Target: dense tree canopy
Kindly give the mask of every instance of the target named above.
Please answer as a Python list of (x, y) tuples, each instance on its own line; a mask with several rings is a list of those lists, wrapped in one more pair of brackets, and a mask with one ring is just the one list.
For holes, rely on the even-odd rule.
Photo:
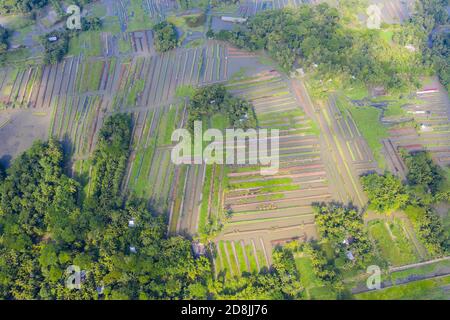
[(427, 191), (431, 191), (433, 194), (437, 192), (444, 178), (441, 172), (442, 170), (435, 164), (433, 162), (428, 152), (421, 152), (411, 153), (403, 152), (402, 155), (404, 161), (408, 169), (408, 173), (407, 178), (409, 183), (414, 186), (420, 186), (423, 190)]
[(450, 252), (450, 238), (445, 232), (441, 220), (431, 207), (408, 206), (405, 210), (413, 225), (419, 239), (427, 249), (432, 256), (441, 256)]
[(364, 190), (368, 196), (371, 208), (381, 213), (388, 213), (400, 209), (406, 205), (409, 198), (406, 189), (397, 177), (389, 173), (381, 175), (374, 173), (361, 177), (361, 181)]
[[(138, 200), (131, 200), (123, 207), (118, 189), (124, 169), (130, 136), (130, 117), (121, 115), (108, 119), (101, 131), (98, 146), (94, 158), (94, 172), (93, 191), (82, 204), (78, 204), (79, 183), (63, 174), (63, 154), (60, 145), (54, 141), (34, 144), (32, 148), (17, 159), (7, 171), (7, 175), (0, 187), (0, 228), (2, 235), (0, 239), (0, 297), (8, 299), (91, 299), (103, 298), (110, 299), (183, 298), (187, 297), (206, 298), (206, 289), (201, 297), (195, 286), (200, 284), (206, 287), (206, 280), (211, 278), (209, 261), (203, 257), (194, 260), (191, 251), (190, 242), (180, 237), (165, 238), (166, 225), (163, 217), (153, 215)], [(66, 270), (71, 265), (78, 265), (83, 272), (81, 290), (70, 290), (65, 286)], [(134, 219), (135, 226), (130, 228), (127, 222)]]
[[(422, 152), (413, 154), (402, 153), (409, 170), (408, 177), (408, 181), (410, 185), (403, 185), (399, 179), (391, 174), (379, 175), (375, 173), (361, 177), (361, 181), (368, 196), (371, 208), (381, 213), (388, 213), (400, 209), (404, 209), (411, 221), (418, 237), (432, 256), (441, 256), (450, 249), (450, 239), (445, 234), (441, 220), (436, 213), (431, 205), (434, 201), (448, 201), (447, 192), (438, 192), (434, 197), (428, 193), (428, 188), (432, 188), (434, 184), (432, 180), (434, 175), (438, 169), (432, 162), (427, 153)], [(441, 178), (434, 178), (438, 185)]]
[(45, 6), (48, 2), (48, 0), (4, 0), (0, 1), (0, 14), (24, 13), (27, 13), (35, 9), (41, 8)]
[(426, 62), (431, 62), (437, 72), (442, 83), (448, 87), (450, 84), (450, 57), (449, 53), (450, 35), (448, 28), (450, 22), (450, 18), (448, 12), (448, 0), (422, 0), (416, 2), (416, 6), (415, 11), (405, 29), (410, 30), (409, 32), (414, 34), (420, 41)]
[(337, 279), (337, 274), (335, 266), (328, 261), (324, 253), (319, 249), (313, 247), (310, 243), (306, 243), (303, 247), (304, 252), (309, 255), (314, 272), (317, 277), (326, 283), (334, 283)]
[(220, 276), (214, 284), (214, 298), (223, 299), (274, 299), (278, 300), (295, 299), (301, 298), (303, 293), (303, 289), (300, 283), (300, 276), (296, 268), (292, 252), (290, 249), (279, 248), (273, 252), (273, 264), (271, 270), (266, 270), (256, 274), (245, 274), (241, 277), (227, 278)]
[(189, 115), (188, 122), (188, 128), (193, 129), (194, 120), (200, 120), (204, 117), (210, 116), (216, 113), (220, 112), (226, 115), (231, 126), (235, 128), (242, 128), (244, 129), (256, 127), (256, 119), (252, 105), (246, 101), (232, 96), (223, 85), (212, 85), (197, 89), (188, 106)]
[(154, 43), (155, 47), (158, 52), (165, 52), (175, 48), (178, 44), (178, 36), (175, 25), (166, 21), (162, 21), (153, 27), (154, 35)]
[[(180, 237), (166, 237), (167, 226), (164, 216), (151, 213), (140, 200), (131, 198), (124, 203), (120, 190), (131, 136), (129, 115), (114, 115), (106, 120), (100, 132), (97, 147), (93, 157), (93, 166), (91, 191), (83, 197), (78, 196), (82, 189), (78, 183), (64, 174), (63, 152), (61, 146), (55, 141), (35, 143), (32, 148), (17, 158), (7, 171), (5, 179), (0, 182), (0, 296), (4, 299), (204, 299), (209, 298), (258, 299), (286, 299), (301, 298), (303, 292), (291, 250), (285, 249), (277, 250), (273, 256), (273, 267), (258, 274), (245, 274), (241, 277), (214, 279), (209, 259), (203, 256), (193, 258), (190, 241)], [(79, 267), (82, 288), (78, 290), (66, 287), (70, 265)], [(128, 225), (131, 219), (135, 225)]]
[[(44, 48), (44, 64), (53, 64), (58, 62), (62, 60), (68, 51), (69, 47), (69, 41), (70, 35), (67, 30), (63, 30), (59, 31), (55, 31), (47, 34), (41, 37), (40, 41)], [(56, 40), (48, 40), (54, 37), (56, 37)]]
[(338, 203), (324, 203), (315, 205), (315, 221), (321, 238), (328, 241), (339, 250), (340, 254), (344, 256), (346, 252), (351, 252), (357, 263), (361, 263), (370, 257), (372, 248), (367, 233), (364, 228), (363, 220), (357, 209), (350, 206), (344, 206)]
[(357, 80), (370, 84), (384, 85), (389, 88), (396, 88), (418, 83), (418, 75), (422, 72), (420, 54), (410, 52), (402, 46), (392, 48), (390, 44), (382, 39), (378, 32), (350, 28), (344, 25), (336, 8), (332, 8), (326, 4), (322, 4), (315, 6), (303, 5), (294, 9), (286, 8), (282, 10), (263, 11), (250, 18), (246, 25), (231, 31), (221, 31), (216, 34), (217, 39), (228, 40), (239, 47), (251, 50), (265, 49), (287, 72), (298, 64), (303, 67), (316, 69), (324, 76), (334, 77), (338, 74), (344, 74)]

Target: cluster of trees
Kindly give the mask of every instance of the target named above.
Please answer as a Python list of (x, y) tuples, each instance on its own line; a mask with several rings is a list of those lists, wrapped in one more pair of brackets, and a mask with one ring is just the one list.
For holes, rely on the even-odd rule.
[(425, 207), (441, 201), (448, 201), (449, 190), (445, 190), (446, 182), (442, 169), (434, 163), (428, 152), (419, 152), (409, 153), (402, 150), (401, 155), (408, 169), (406, 185), (397, 177), (389, 173), (379, 175), (374, 173), (363, 176), (360, 178), (364, 190), (369, 198), (369, 207), (374, 210), (380, 213), (390, 213), (397, 210), (402, 209), (409, 205), (420, 206)]
[(0, 14), (28, 13), (32, 11), (32, 10), (41, 8), (48, 4), (48, 0), (3, 0), (1, 1), (0, 2)]
[[(78, 36), (78, 31), (74, 30), (63, 29), (51, 32), (43, 36), (41, 36), (40, 41), (44, 48), (44, 60), (43, 58), (45, 64), (53, 64), (61, 61), (67, 53), (69, 49), (69, 44), (70, 38)], [(82, 31), (97, 31), (101, 29), (102, 25), (102, 21), (97, 17), (89, 17), (85, 18), (82, 18)], [(56, 41), (51, 41), (48, 39), (54, 38), (52, 37), (56, 37)]]
[[(62, 60), (68, 51), (69, 48), (70, 32), (69, 30), (62, 30), (58, 31), (51, 32), (45, 35), (41, 36), (40, 41), (44, 48), (44, 56), (43, 60), (45, 64), (53, 64), (58, 62)], [(56, 41), (50, 41), (51, 37), (56, 37)]]
[[(332, 202), (317, 204), (314, 206), (315, 214), (315, 219), (317, 228), (322, 240), (329, 242), (335, 249), (341, 258), (349, 260), (349, 265), (361, 266), (370, 259), (372, 259), (372, 246), (364, 227), (363, 219), (357, 209), (351, 206), (345, 206), (339, 203)], [(354, 259), (353, 261), (347, 257), (350, 252)]]
[(418, 214), (411, 218), (417, 234), (419, 238), (424, 245), (432, 256), (441, 256), (449, 252), (450, 248), (450, 239), (446, 235), (444, 228), (440, 219), (436, 213), (429, 207), (421, 208), (422, 210), (417, 211)]
[(413, 186), (418, 186), (425, 192), (430, 192), (431, 194), (435, 194), (439, 191), (442, 184), (444, 180), (442, 169), (434, 163), (430, 156), (428, 152), (423, 152), (410, 153), (403, 151), (402, 153), (402, 157), (408, 169), (407, 179), (409, 184)]
[[(301, 298), (303, 292), (291, 250), (283, 248), (274, 252), (272, 268), (256, 274), (245, 274), (231, 279), (222, 275), (214, 279), (209, 259), (203, 256), (193, 257), (190, 242), (183, 237), (166, 237), (167, 224), (164, 217), (150, 212), (142, 201), (134, 198), (123, 199), (120, 189), (129, 152), (131, 119), (129, 115), (114, 115), (106, 120), (99, 134), (98, 144), (93, 157), (93, 166), (90, 193), (80, 197), (81, 187), (78, 182), (64, 174), (64, 155), (60, 144), (53, 140), (46, 142), (37, 142), (27, 151), (14, 160), (0, 184), (0, 298), (7, 299), (259, 299), (290, 299)], [(68, 287), (77, 278), (81, 281), (79, 289)]]
[(369, 200), (369, 208), (381, 213), (389, 213), (405, 207), (408, 202), (409, 198), (406, 188), (400, 180), (395, 176), (389, 173), (383, 175), (373, 174), (365, 175), (360, 178), (363, 188), (367, 195)]
[(188, 127), (191, 131), (193, 129), (194, 121), (203, 119), (217, 113), (224, 113), (228, 118), (229, 123), (232, 127), (246, 129), (256, 127), (256, 117), (252, 105), (246, 101), (232, 96), (223, 85), (219, 84), (208, 86), (198, 88), (190, 101), (188, 108)]
[[(362, 183), (369, 199), (370, 207), (380, 213), (388, 213), (400, 209), (405, 209), (413, 224), (418, 237), (432, 255), (441, 255), (450, 249), (450, 242), (443, 231), (442, 222), (433, 210), (429, 198), (417, 193), (414, 189), (408, 186), (403, 186), (400, 180), (396, 177), (390, 174), (380, 175), (374, 173), (361, 178)], [(412, 215), (410, 212), (418, 213)]]
[(448, 26), (450, 19), (448, 12), (448, 0), (422, 0), (416, 2), (415, 12), (407, 23), (401, 36), (406, 40), (405, 43), (415, 41), (417, 46), (421, 48), (423, 53), (424, 62), (433, 66), (438, 74), (442, 84), (448, 87), (450, 84), (450, 54), (449, 50), (450, 38), (450, 34), (448, 31)]
[(233, 42), (236, 46), (250, 50), (266, 49), (285, 71), (291, 70), (298, 62), (304, 67), (317, 69), (320, 74), (333, 77), (337, 74), (345, 74), (349, 77), (370, 84), (384, 85), (388, 88), (396, 88), (418, 83), (417, 78), (421, 70), (420, 57), (408, 52), (405, 48), (395, 48), (402, 52), (398, 55), (386, 42), (381, 40), (380, 35), (376, 32), (351, 28), (344, 25), (336, 8), (332, 8), (326, 4), (315, 6), (303, 5), (293, 9), (274, 10), (261, 12), (250, 18), (245, 26), (236, 28), (232, 31), (221, 31), (214, 35), (217, 39)]
[(85, 31), (97, 31), (101, 30), (102, 26), (102, 22), (100, 18), (96, 17), (89, 17), (85, 18), (82, 18), (81, 22), (82, 24), (82, 30)]
[[(124, 170), (130, 138), (130, 116), (114, 116), (105, 122), (100, 134), (98, 147), (94, 155), (92, 191), (82, 203), (78, 203), (80, 188), (79, 183), (63, 174), (63, 153), (60, 145), (54, 141), (35, 143), (31, 149), (20, 156), (13, 162), (0, 186), (0, 228), (2, 235), (0, 242), (0, 297), (7, 299), (96, 299), (205, 298), (208, 291), (206, 284), (211, 278), (210, 263), (204, 256), (194, 260), (189, 241), (179, 237), (165, 238), (166, 223), (163, 217), (154, 215), (137, 199), (131, 199), (125, 203), (121, 197), (119, 189)], [(71, 264), (80, 267), (81, 290), (69, 289), (65, 283), (69, 276), (66, 270)], [(129, 226), (129, 220), (134, 221), (134, 226)]]
[(9, 33), (7, 29), (0, 25), (0, 54), (1, 54), (7, 51), (9, 45), (8, 41), (9, 35)]
[(338, 274), (334, 264), (330, 263), (323, 252), (320, 248), (316, 248), (310, 243), (306, 243), (303, 247), (303, 251), (310, 257), (312, 266), (315, 275), (325, 283), (335, 284), (338, 279)]
[(121, 206), (120, 192), (121, 184), (125, 170), (128, 157), (128, 149), (130, 140), (131, 132), (130, 128), (131, 124), (131, 120), (129, 116), (124, 114), (120, 114), (113, 117), (108, 118), (99, 133), (98, 146), (94, 153), (93, 162), (94, 168), (92, 182), (92, 195), (93, 205), (98, 208), (99, 207), (107, 209), (114, 204), (117, 206)]
[(206, 14), (202, 12), (201, 14), (190, 16), (185, 17), (185, 19), (186, 23), (189, 27), (194, 28), (198, 27), (202, 25), (206, 22)]
[(389, 173), (382, 175), (374, 173), (361, 177), (361, 181), (364, 189), (369, 199), (369, 207), (380, 213), (388, 214), (399, 209), (404, 209), (410, 218), (418, 236), (421, 241), (432, 255), (442, 255), (450, 250), (450, 240), (445, 233), (440, 219), (433, 209), (432, 205), (437, 202), (449, 200), (449, 190), (440, 190), (443, 184), (444, 178), (441, 173), (441, 169), (434, 164), (428, 153), (424, 152), (408, 153), (402, 152), (403, 158), (408, 169), (408, 184), (404, 185), (398, 178)]
[(171, 23), (166, 21), (162, 21), (153, 27), (154, 35), (154, 43), (155, 47), (158, 52), (164, 52), (168, 51), (177, 47), (178, 43), (178, 36), (177, 31), (175, 25)]
[(252, 274), (246, 273), (240, 277), (228, 278), (221, 274), (214, 283), (212, 290), (214, 298), (234, 300), (239, 299), (248, 299), (255, 300), (266, 299), (277, 300), (300, 299), (303, 295), (303, 289), (300, 282), (300, 276), (297, 270), (292, 250), (288, 248), (277, 248), (273, 253), (273, 263), (270, 270), (263, 270), (259, 273)]

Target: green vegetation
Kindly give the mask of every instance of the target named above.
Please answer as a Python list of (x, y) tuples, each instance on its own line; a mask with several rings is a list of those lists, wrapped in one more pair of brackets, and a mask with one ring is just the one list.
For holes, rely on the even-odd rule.
[(400, 284), (401, 281), (416, 276), (414, 277), (424, 276), (435, 273), (443, 272), (450, 267), (450, 260), (444, 260), (428, 264), (413, 268), (409, 268), (405, 270), (397, 271), (394, 272), (389, 275), (389, 279), (395, 284)]
[(449, 24), (450, 19), (447, 12), (448, 0), (427, 0), (425, 1), (417, 1), (414, 13), (411, 18), (406, 24), (401, 32), (396, 35), (397, 40), (401, 45), (412, 44), (421, 50), (427, 64), (433, 66), (439, 76), (441, 83), (449, 89), (450, 87), (450, 77), (449, 42), (449, 33), (445, 29), (445, 25)]
[(256, 117), (254, 113), (253, 108), (249, 103), (241, 99), (233, 97), (227, 91), (223, 85), (212, 85), (210, 86), (202, 87), (197, 90), (191, 100), (188, 106), (188, 110), (189, 114), (188, 119), (188, 128), (193, 131), (194, 125), (194, 121), (202, 120), (203, 117), (208, 117), (219, 112), (226, 115), (231, 126), (235, 128), (242, 128), (244, 129), (256, 127)]
[(8, 14), (23, 13), (27, 13), (35, 9), (38, 9), (43, 7), (48, 4), (48, 0), (4, 0), (0, 2), (0, 14)]
[(102, 21), (97, 17), (88, 17), (82, 19), (82, 30), (85, 31), (99, 31), (102, 27)]
[(150, 17), (150, 16), (146, 10), (147, 6), (143, 0), (131, 0), (128, 9), (128, 13), (130, 20), (127, 26), (127, 31), (130, 32), (149, 29), (153, 28), (153, 22)]
[(412, 244), (409, 240), (407, 234), (403, 228), (403, 223), (397, 219), (391, 221), (375, 220), (370, 222), (368, 228), (370, 236), (374, 239), (378, 249), (379, 249), (382, 256), (392, 265), (404, 265), (418, 262), (419, 258), (415, 252)]
[(57, 0), (50, 0), (51, 5), (58, 15), (58, 17), (63, 18), (65, 15), (66, 14), (63, 9), (61, 2)]
[[(334, 272), (327, 263), (320, 251), (312, 249), (310, 245), (305, 245), (305, 249), (301, 252), (300, 256), (295, 259), (297, 269), (301, 276), (301, 283), (305, 290), (306, 298), (313, 300), (329, 300), (336, 299), (337, 297), (335, 289), (328, 283), (320, 278), (319, 274), (324, 274), (324, 266), (329, 269), (326, 274), (333, 274)], [(310, 254), (315, 254), (315, 258)], [(321, 255), (318, 260), (317, 255)]]
[[(64, 30), (65, 31), (55, 31), (47, 34), (41, 37), (40, 41), (44, 48), (44, 64), (54, 64), (62, 60), (65, 55), (68, 51), (69, 47), (69, 40), (70, 36), (68, 31)], [(54, 39), (56, 40), (49, 40)]]
[(180, 7), (184, 10), (194, 8), (199, 8), (206, 9), (206, 8), (208, 5), (209, 1), (207, 0), (177, 0), (178, 3)]
[[(373, 153), (376, 160), (381, 168), (385, 168), (385, 160), (381, 153), (382, 147), (381, 140), (388, 137), (388, 129), (379, 121), (381, 117), (382, 111), (377, 108), (369, 106), (359, 106), (355, 105), (345, 97), (339, 95), (336, 100), (336, 104), (344, 118), (345, 118), (347, 122), (354, 121), (360, 134), (364, 137)], [(346, 90), (346, 95), (352, 99), (362, 99), (368, 95), (367, 88), (358, 86)]]
[[(85, 31), (80, 33), (76, 33), (76, 36), (70, 37), (68, 55), (80, 55), (81, 53), (88, 57), (95, 56), (99, 56), (101, 53), (101, 48), (100, 33), (97, 31)], [(119, 49), (120, 47), (120, 40), (119, 42)]]
[(409, 198), (405, 188), (399, 179), (390, 173), (386, 173), (385, 175), (371, 174), (361, 177), (361, 181), (364, 190), (368, 196), (371, 208), (380, 213), (386, 213), (388, 214), (402, 208), (406, 205)]
[(130, 38), (127, 38), (125, 39), (121, 37), (119, 40), (118, 47), (119, 47), (119, 51), (121, 54), (130, 52), (131, 50), (131, 42)]
[[(346, 259), (350, 265), (363, 265), (372, 258), (372, 247), (366, 231), (365, 232), (363, 221), (361, 216), (355, 208), (347, 207), (337, 203), (329, 203), (327, 204), (318, 204), (314, 206), (316, 223), (317, 228), (322, 240), (327, 241), (335, 250), (341, 259)], [(349, 252), (353, 255), (353, 259), (347, 257)], [(317, 259), (322, 259), (319, 255)]]
[(199, 26), (203, 25), (206, 21), (206, 16), (204, 13), (200, 13), (202, 14), (188, 16), (184, 18), (188, 27), (193, 28), (199, 27)]
[(83, 52), (88, 56), (99, 56), (101, 53), (100, 31), (102, 27), (102, 21), (97, 17), (88, 17), (82, 19), (82, 31), (63, 29), (53, 31), (40, 37), (40, 41), (44, 49), (44, 64), (53, 64), (61, 61), (66, 54), (78, 55)]
[(367, 142), (373, 153), (376, 160), (379, 162), (380, 166), (384, 167), (384, 158), (381, 154), (382, 147), (381, 140), (384, 138), (388, 137), (388, 133), (387, 128), (382, 125), (379, 121), (380, 116), (381, 112), (379, 109), (372, 107), (351, 107), (350, 110), (351, 115), (357, 125), (358, 129)]
[(158, 52), (165, 52), (175, 48), (178, 44), (178, 37), (175, 25), (166, 21), (164, 21), (157, 24), (153, 27), (154, 35), (154, 41), (155, 47)]
[(294, 9), (272, 10), (259, 12), (247, 22), (246, 27), (230, 31), (221, 31), (215, 34), (216, 39), (229, 41), (239, 47), (251, 50), (266, 49), (269, 53), (285, 71), (290, 71), (297, 62), (302, 66), (316, 71), (321, 79), (335, 78), (337, 73), (341, 79), (353, 77), (354, 81), (370, 84), (382, 85), (389, 89), (407, 88), (418, 85), (418, 77), (423, 71), (420, 54), (410, 52), (402, 46), (397, 45), (393, 47), (383, 39), (379, 32), (373, 32), (364, 28), (356, 29), (345, 25), (342, 20), (336, 8), (332, 8), (325, 4), (314, 6), (303, 5)]
[(108, 208), (116, 202), (117, 207), (120, 205), (120, 188), (128, 157), (128, 147), (130, 142), (131, 134), (130, 126), (131, 124), (131, 118), (127, 115), (120, 114), (116, 116), (108, 118), (102, 128), (99, 134), (97, 150), (95, 152), (93, 162), (94, 167), (93, 174), (92, 199), (97, 207), (104, 208)]
[(7, 51), (9, 43), (8, 44), (9, 33), (7, 29), (0, 25), (0, 54), (1, 54)]
[(405, 208), (405, 212), (413, 224), (415, 231), (419, 239), (424, 245), (432, 257), (433, 256), (441, 256), (449, 252), (450, 248), (450, 239), (443, 229), (442, 222), (433, 210), (429, 207), (409, 206)]
[(422, 188), (423, 192), (430, 192), (434, 194), (438, 191), (445, 178), (441, 169), (435, 164), (433, 162), (430, 156), (427, 152), (417, 152), (412, 154), (405, 152), (407, 151), (402, 150), (402, 157), (408, 169), (408, 173), (407, 178), (409, 183), (413, 186), (418, 186)]
[(375, 173), (364, 176), (360, 179), (369, 199), (369, 206), (380, 213), (389, 213), (396, 210), (403, 209), (411, 221), (418, 238), (423, 244), (431, 256), (441, 256), (449, 252), (450, 248), (450, 240), (448, 232), (445, 232), (442, 221), (434, 211), (432, 205), (437, 202), (444, 201), (448, 201), (448, 190), (441, 191), (444, 179), (443, 173), (432, 161), (428, 154), (421, 152), (408, 154), (403, 151), (402, 154), (409, 170), (408, 175), (409, 185), (404, 186), (399, 179), (391, 174), (379, 175)]
[[(1, 209), (0, 224), (3, 234), (0, 244), (0, 296), (5, 299), (95, 299), (206, 298), (206, 289), (198, 290), (198, 286), (204, 286), (210, 274), (209, 261), (203, 257), (196, 259), (192, 257), (189, 241), (176, 237), (168, 238), (164, 236), (166, 228), (163, 218), (154, 216), (136, 200), (130, 200), (123, 206), (119, 188), (127, 155), (130, 136), (130, 117), (123, 115), (118, 115), (107, 119), (100, 133), (99, 143), (93, 159), (94, 172), (93, 193), (79, 206), (76, 201), (79, 188), (77, 182), (62, 174), (63, 156), (60, 146), (55, 142), (37, 143), (28, 151), (19, 157), (8, 170), (5, 179), (1, 184)], [(65, 285), (65, 270), (70, 265), (78, 265), (84, 272), (81, 290), (70, 290)], [(136, 226), (130, 228), (127, 221), (133, 218)], [(101, 295), (97, 291), (102, 285), (105, 289)], [(31, 271), (35, 276), (29, 277)]]
[(238, 182), (230, 181), (229, 186), (228, 186), (230, 190), (235, 189), (241, 189), (257, 187), (266, 187), (265, 191), (266, 190), (269, 190), (273, 192), (280, 190), (278, 189), (278, 185), (283, 185), (282, 188), (284, 188), (284, 185), (293, 183), (291, 178), (278, 178), (276, 179), (266, 180), (254, 181), (242, 182)]
[(444, 299), (449, 296), (445, 289), (450, 283), (450, 276), (441, 277), (432, 279), (421, 280), (374, 291), (357, 294), (355, 297), (358, 299), (379, 300), (396, 300), (403, 299), (407, 300), (420, 299)]
[(181, 85), (176, 87), (175, 93), (177, 97), (186, 97), (191, 98), (194, 96), (195, 92), (195, 88), (191, 85)]
[[(228, 299), (232, 300), (241, 299), (270, 299), (283, 300), (298, 299), (303, 297), (303, 292), (300, 280), (300, 275), (296, 269), (293, 251), (289, 248), (276, 249), (273, 253), (273, 264), (271, 270), (263, 270), (259, 273), (246, 273), (238, 277), (225, 276), (228, 274), (223, 272), (218, 275), (214, 286), (214, 290), (218, 290), (219, 295), (214, 296), (223, 299)], [(220, 249), (222, 253), (224, 252), (224, 244), (219, 242)], [(226, 256), (223, 253), (222, 258), (226, 260)]]

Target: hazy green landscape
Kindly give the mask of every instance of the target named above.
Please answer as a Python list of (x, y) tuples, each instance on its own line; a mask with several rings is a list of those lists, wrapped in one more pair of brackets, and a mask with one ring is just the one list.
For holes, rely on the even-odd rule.
[[(449, 5), (444, 0), (346, 0), (336, 1), (190, 0), (8, 0), (0, 2), (0, 300), (450, 300), (450, 136)], [(266, 143), (269, 138), (250, 135), (265, 129), (278, 134), (277, 171), (266, 175), (268, 156), (234, 143), (223, 150), (239, 154), (232, 164), (205, 159), (208, 142), (200, 141), (201, 163), (183, 153), (181, 164), (174, 160), (180, 131), (195, 136), (198, 122), (202, 131), (225, 135), (232, 129), (248, 135), (248, 145)], [(378, 286), (370, 286), (374, 268), (379, 271)]]

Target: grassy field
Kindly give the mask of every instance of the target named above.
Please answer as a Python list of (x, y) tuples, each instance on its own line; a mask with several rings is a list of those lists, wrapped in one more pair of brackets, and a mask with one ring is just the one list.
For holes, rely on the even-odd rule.
[(376, 220), (370, 222), (368, 227), (370, 235), (374, 239), (383, 258), (387, 260), (390, 264), (395, 266), (400, 265), (404, 265), (420, 261), (419, 258), (413, 246), (404, 230), (402, 221), (395, 219), (392, 221)]
[(364, 137), (372, 151), (376, 160), (381, 168), (385, 168), (385, 159), (381, 154), (382, 146), (381, 139), (388, 138), (388, 131), (386, 127), (381, 124), (378, 120), (382, 111), (373, 107), (363, 107), (349, 106), (350, 113), (363, 137)]
[(88, 57), (99, 56), (101, 55), (101, 47), (100, 32), (94, 31), (85, 31), (79, 33), (78, 36), (70, 38), (68, 55), (77, 56), (75, 55), (83, 54)]
[(385, 111), (384, 116), (387, 117), (395, 117), (402, 116), (406, 115), (405, 111), (398, 105), (389, 105)]
[(375, 291), (362, 293), (355, 295), (355, 299), (366, 300), (395, 300), (434, 299), (432, 300), (441, 299), (448, 299), (449, 295), (450, 275), (447, 276), (417, 281), (391, 287)]
[(300, 276), (302, 286), (305, 288), (306, 298), (313, 300), (331, 300), (336, 299), (336, 293), (330, 287), (326, 285), (314, 274), (313, 267), (311, 261), (309, 257), (303, 256), (305, 257), (299, 257), (295, 259), (296, 266)]
[(369, 95), (367, 87), (363, 84), (362, 83), (360, 84), (356, 84), (345, 89), (344, 93), (346, 97), (347, 97), (352, 100), (360, 100), (368, 96)]
[(120, 28), (120, 24), (119, 19), (117, 16), (108, 16), (103, 19), (102, 31), (103, 30), (104, 32), (108, 32), (114, 35), (119, 34), (121, 30)]
[(197, 14), (193, 15), (191, 15), (180, 17), (175, 16), (171, 16), (167, 17), (167, 21), (170, 22), (182, 30), (183, 30), (183, 33), (198, 32), (202, 32), (204, 28), (203, 24), (201, 24), (197, 26), (189, 26), (187, 22), (188, 19), (190, 19), (200, 16)]
[(130, 5), (128, 9), (128, 14), (130, 19), (127, 27), (127, 31), (129, 32), (152, 29), (153, 25), (153, 21), (150, 18), (149, 14), (147, 13), (143, 4), (143, 0), (130, 0)]
[(440, 272), (442, 273), (449, 269), (450, 269), (450, 260), (442, 260), (444, 261), (439, 261), (431, 264), (423, 265), (419, 267), (394, 272), (389, 275), (389, 279), (394, 283), (399, 283), (402, 279), (406, 279), (410, 277), (417, 276), (424, 276), (428, 274), (436, 274)]

